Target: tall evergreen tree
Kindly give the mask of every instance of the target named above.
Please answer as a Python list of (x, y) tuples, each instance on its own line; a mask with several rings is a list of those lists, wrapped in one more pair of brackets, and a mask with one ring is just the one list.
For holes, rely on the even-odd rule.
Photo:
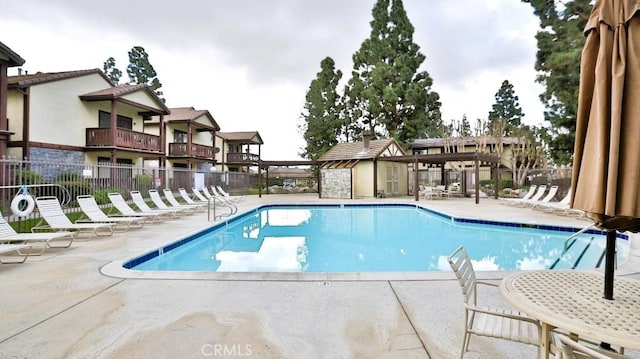
[(459, 132), (461, 137), (468, 137), (472, 135), (471, 126), (466, 115), (467, 114), (464, 114), (460, 123), (459, 128)]
[(109, 57), (103, 64), (103, 70), (106, 76), (117, 86), (122, 76), (122, 71), (119, 70), (116, 66), (115, 60), (113, 57)]
[(162, 85), (158, 79), (157, 74), (149, 60), (149, 56), (143, 47), (139, 46), (134, 46), (128, 54), (129, 58), (129, 64), (127, 68), (127, 73), (131, 82), (135, 84), (147, 84), (160, 97), (163, 93), (158, 89), (162, 87)]
[(522, 111), (512, 84), (508, 80), (504, 80), (495, 96), (496, 102), (493, 104), (492, 109), (489, 113), (488, 118), (489, 134), (495, 136), (512, 136), (517, 128), (521, 126), (524, 115)]
[(538, 72), (537, 82), (545, 86), (545, 91), (539, 96), (546, 108), (544, 120), (550, 123), (550, 133), (551, 137), (549, 145), (551, 159), (558, 164), (567, 164), (571, 162), (575, 137), (581, 51), (584, 45), (585, 39), (583, 32), (591, 9), (591, 0), (570, 0), (564, 1), (542, 0), (521, 0), (532, 5), (535, 14), (540, 18), (540, 29), (536, 36), (538, 49), (535, 68)]
[(405, 144), (416, 138), (432, 137), (440, 134), (442, 126), (439, 95), (431, 89), (433, 82), (428, 72), (418, 70), (426, 57), (419, 52), (419, 46), (413, 42), (414, 28), (407, 16), (401, 0), (378, 0), (373, 8), (370, 37), (363, 42), (360, 48), (353, 56), (354, 67), (345, 92), (347, 109), (358, 129), (362, 130), (365, 125), (376, 135), (390, 135)]
[(303, 111), (300, 116), (302, 122), (300, 129), (306, 142), (306, 146), (300, 155), (304, 158), (315, 160), (338, 143), (338, 139), (344, 127), (344, 121), (340, 115), (340, 97), (336, 90), (339, 82), (342, 77), (342, 72), (335, 69), (335, 62), (331, 57), (327, 57), (321, 61), (321, 71), (317, 73), (316, 78), (312, 80), (306, 95), (306, 100)]

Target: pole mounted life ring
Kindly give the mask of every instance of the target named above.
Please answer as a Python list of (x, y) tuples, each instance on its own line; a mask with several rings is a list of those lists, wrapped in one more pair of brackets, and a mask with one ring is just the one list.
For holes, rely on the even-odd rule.
[(15, 196), (11, 202), (10, 208), (14, 215), (21, 217), (25, 217), (31, 214), (35, 208), (35, 202), (32, 196), (28, 194), (27, 187), (23, 185), (20, 193)]

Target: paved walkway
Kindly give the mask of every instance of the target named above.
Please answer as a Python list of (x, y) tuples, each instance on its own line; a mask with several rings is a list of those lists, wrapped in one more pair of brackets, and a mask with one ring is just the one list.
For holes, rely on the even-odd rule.
[[(126, 279), (104, 275), (100, 268), (115, 260), (121, 260), (212, 224), (204, 213), (102, 238), (76, 243), (68, 249), (48, 249), (41, 257), (31, 257), (23, 265), (0, 265), (0, 358), (210, 358), (229, 357), (280, 358), (457, 358), (462, 340), (463, 310), (460, 290), (451, 272), (433, 273), (420, 280), (315, 280), (285, 281), (264, 279), (246, 280), (216, 280)], [(421, 204), (455, 216), (584, 227), (589, 221), (551, 215), (529, 209), (507, 207), (492, 199), (482, 199), (477, 206), (471, 198), (432, 201), (420, 200)], [(498, 340), (473, 337), (467, 358), (534, 358), (537, 348)], [(316, 195), (264, 195), (247, 197), (240, 205), (240, 212), (268, 203), (313, 203), (334, 201), (318, 199)], [(486, 292), (481, 294), (485, 304), (502, 305), (500, 294)], [(480, 278), (500, 280), (506, 272), (480, 272)], [(379, 199), (384, 202), (401, 201), (415, 203), (411, 197), (397, 199)], [(636, 261), (631, 271), (640, 271)]]

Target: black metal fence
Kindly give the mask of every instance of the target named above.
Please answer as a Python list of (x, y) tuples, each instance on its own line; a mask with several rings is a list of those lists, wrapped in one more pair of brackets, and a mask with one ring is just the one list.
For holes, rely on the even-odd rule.
[(76, 196), (92, 194), (100, 205), (106, 205), (110, 203), (107, 196), (108, 192), (118, 192), (128, 199), (131, 191), (139, 191), (145, 194), (151, 189), (160, 189), (169, 188), (176, 192), (182, 187), (190, 191), (192, 187), (219, 185), (232, 194), (245, 193), (258, 185), (258, 174), (234, 172), (218, 172), (191, 170), (179, 168), (137, 167), (125, 164), (85, 163), (76, 163), (10, 159), (2, 158), (0, 162), (0, 199), (2, 215), (15, 220), (11, 205), (14, 198), (26, 191), (33, 196), (56, 196), (68, 212), (78, 211), (75, 201)]
[[(489, 196), (493, 196), (497, 188), (499, 196), (503, 196), (516, 190), (526, 190), (532, 185), (545, 185), (549, 186), (556, 185), (559, 187), (556, 197), (560, 199), (569, 191), (571, 180), (571, 168), (565, 168), (542, 169), (528, 170), (525, 174), (506, 169), (499, 169), (496, 177), (491, 167), (483, 167), (479, 169), (476, 179), (476, 173), (474, 169), (457, 170), (436, 168), (421, 169), (418, 174), (418, 184), (424, 186), (432, 186), (443, 185), (448, 186), (454, 183), (458, 184), (460, 188), (464, 188), (469, 192), (474, 191), (476, 181), (478, 181), (481, 190)], [(408, 177), (410, 194), (413, 187), (413, 180), (414, 176), (410, 174)], [(494, 183), (497, 176), (498, 184)]]

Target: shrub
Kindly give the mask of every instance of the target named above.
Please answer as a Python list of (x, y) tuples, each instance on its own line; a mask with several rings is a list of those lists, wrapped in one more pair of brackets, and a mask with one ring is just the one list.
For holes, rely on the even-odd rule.
[(93, 192), (93, 195), (96, 201), (99, 205), (107, 204), (111, 203), (108, 197), (108, 193), (117, 192), (122, 194), (122, 192), (117, 189), (113, 188), (108, 188), (104, 189), (98, 189)]
[[(23, 169), (18, 171), (14, 172), (13, 179), (13, 183), (20, 185), (29, 185), (40, 184), (44, 183), (44, 176), (37, 172), (25, 169)], [(28, 189), (30, 194), (37, 197), (41, 194), (41, 188), (37, 187), (32, 187)]]

